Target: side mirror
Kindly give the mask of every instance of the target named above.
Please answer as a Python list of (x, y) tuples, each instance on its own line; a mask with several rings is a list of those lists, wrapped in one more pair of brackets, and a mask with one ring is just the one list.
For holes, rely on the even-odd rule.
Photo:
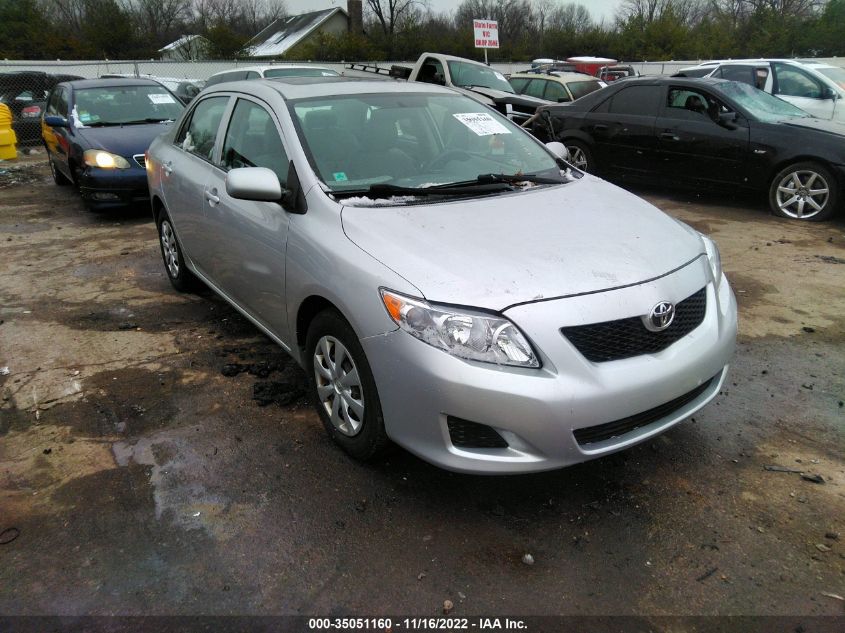
[(226, 192), (231, 198), (256, 201), (265, 201), (281, 203), (283, 194), (282, 187), (277, 176), (272, 170), (262, 167), (233, 168), (226, 176)]
[(718, 116), (717, 123), (722, 126), (729, 130), (733, 130), (737, 129), (736, 120), (737, 122), (737, 114), (734, 112), (729, 112), (725, 113), (720, 113)]
[(828, 87), (824, 87), (822, 93), (822, 99), (838, 100), (840, 97), (832, 88)]
[(51, 127), (62, 128), (70, 128), (68, 120), (63, 117), (54, 115), (49, 115), (44, 117), (44, 122), (47, 126)]
[(558, 158), (565, 161), (569, 162), (571, 159), (569, 151), (563, 143), (555, 141), (546, 143), (546, 147)]

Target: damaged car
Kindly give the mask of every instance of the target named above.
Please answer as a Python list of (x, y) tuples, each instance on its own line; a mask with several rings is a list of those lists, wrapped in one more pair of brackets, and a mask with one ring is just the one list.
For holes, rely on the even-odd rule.
[(544, 145), (498, 112), (448, 88), (410, 83), (322, 78), (289, 78), (225, 83), (202, 92), (172, 129), (154, 141), (148, 153), (148, 179), (164, 268), (173, 286), (181, 292), (205, 283), (304, 367), (318, 415), (332, 439), (354, 458), (372, 459), (393, 442), (439, 467), (467, 473), (521, 473), (559, 468), (631, 447), (673, 427), (715, 398), (724, 382), (735, 344), (737, 306), (714, 242), (633, 195), (567, 164), (561, 144)]
[(771, 213), (785, 218), (806, 221), (822, 221), (831, 218), (839, 209), (841, 192), (845, 183), (845, 125), (836, 121), (818, 119), (795, 106), (743, 82), (709, 78), (656, 77), (624, 80), (572, 103), (545, 109), (531, 123), (533, 132), (543, 140), (558, 140), (568, 147), (574, 163), (582, 170), (616, 179), (651, 182), (661, 185), (714, 189), (729, 192), (757, 192), (767, 194)]

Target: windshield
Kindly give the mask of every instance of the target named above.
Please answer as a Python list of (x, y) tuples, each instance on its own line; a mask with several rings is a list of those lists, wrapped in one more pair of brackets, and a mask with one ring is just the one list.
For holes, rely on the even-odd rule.
[(111, 125), (160, 120), (174, 120), (182, 113), (183, 106), (164, 86), (152, 85), (126, 85), (108, 87), (79, 89), (75, 91), (75, 101), (74, 112), (79, 124), (87, 126), (94, 125)]
[(790, 117), (807, 117), (812, 116), (803, 110), (789, 103), (745, 83), (731, 81), (719, 85), (725, 95), (731, 98), (756, 118), (761, 121), (770, 123), (777, 122)]
[(461, 87), (486, 87), (514, 94), (514, 90), (502, 74), (486, 66), (478, 64), (456, 61), (449, 61), (448, 63), (453, 85)]
[(845, 69), (832, 67), (830, 68), (815, 68), (816, 71), (827, 77), (837, 84), (840, 89), (845, 90)]
[(493, 174), (549, 176), (564, 181), (554, 158), (537, 140), (496, 112), (466, 97), (446, 94), (442, 95), (396, 93), (353, 95), (291, 101), (290, 108), (302, 143), (319, 178), (335, 193), (367, 190), (370, 186), (385, 184), (400, 187), (420, 188), (476, 181), (480, 175)]
[(325, 68), (273, 68), (264, 71), (264, 78), (285, 77), (310, 77), (333, 76), (340, 76), (337, 72), (333, 70)]

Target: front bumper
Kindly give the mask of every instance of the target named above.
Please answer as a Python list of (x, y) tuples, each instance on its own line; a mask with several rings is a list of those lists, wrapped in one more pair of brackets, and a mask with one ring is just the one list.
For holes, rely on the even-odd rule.
[[(550, 322), (563, 327), (574, 319), (589, 323), (631, 316), (631, 305), (652, 305), (663, 300), (677, 302), (700, 289), (708, 273), (706, 260), (701, 258), (675, 274), (650, 283), (604, 293), (530, 304), (510, 309), (504, 313), (528, 335), (544, 362), (541, 369), (503, 367), (457, 359), (399, 330), (361, 341), (376, 379), (387, 432), (394, 441), (416, 455), (443, 468), (461, 472), (490, 474), (521, 473), (557, 469), (627, 448), (667, 430), (705, 405), (719, 393), (736, 343), (736, 300), (724, 276), (718, 290), (712, 280), (706, 286), (708, 302), (703, 322), (695, 330), (659, 353), (603, 363), (588, 362)], [(453, 445), (448, 426), (449, 416), (492, 427), (509, 445), (505, 448), (461, 448)], [(660, 416), (623, 434), (595, 442), (579, 443), (574, 431), (627, 419), (644, 412), (657, 412)], [(674, 401), (678, 406), (662, 407)]]
[(109, 170), (92, 167), (86, 167), (80, 176), (79, 183), (80, 193), (87, 204), (92, 207), (99, 208), (116, 207), (139, 203), (148, 203), (150, 198), (147, 180), (146, 170), (133, 165), (128, 169), (113, 169)]

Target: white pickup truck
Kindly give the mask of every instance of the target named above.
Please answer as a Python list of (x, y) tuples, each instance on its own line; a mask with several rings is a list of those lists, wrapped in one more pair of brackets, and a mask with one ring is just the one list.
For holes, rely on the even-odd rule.
[(534, 114), (537, 107), (551, 103), (542, 99), (516, 94), (504, 75), (483, 63), (455, 56), (432, 53), (423, 53), (413, 67), (393, 65), (389, 68), (370, 64), (356, 63), (347, 64), (347, 69), (386, 75), (395, 79), (435, 84), (450, 87), (484, 104), (492, 107), (517, 123), (522, 124)]

